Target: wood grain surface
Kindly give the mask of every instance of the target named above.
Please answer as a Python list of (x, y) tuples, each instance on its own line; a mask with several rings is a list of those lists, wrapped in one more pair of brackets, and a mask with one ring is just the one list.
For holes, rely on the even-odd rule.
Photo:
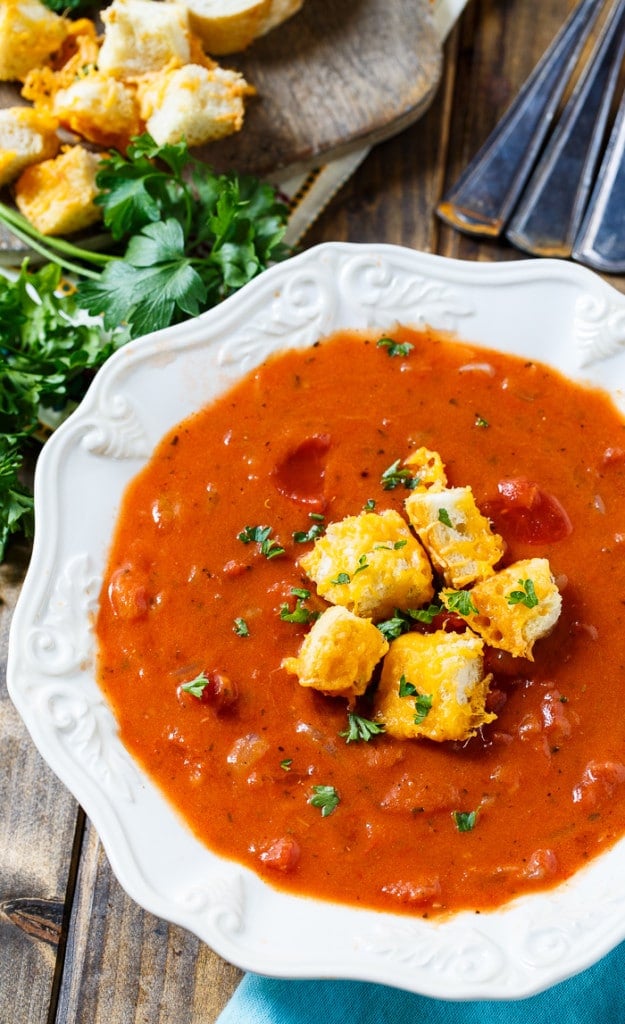
[[(430, 106), (440, 78), (442, 55), (431, 14), (430, 0), (323, 0), (307, 0), (297, 15), (255, 42), (243, 52), (218, 59), (221, 65), (241, 72), (258, 93), (247, 101), (244, 130), (194, 151), (219, 171), (235, 167), (242, 173), (266, 174), (285, 167), (296, 169), (323, 155), (327, 160), (361, 146), (372, 144), (397, 132), (414, 122)], [(0, 107), (20, 102), (18, 86), (0, 82)]]
[[(144, 912), (120, 890), (93, 827), (40, 758), (6, 695), (5, 680), (8, 626), (29, 556), (26, 544), (13, 545), (0, 572), (0, 778), (2, 785), (0, 844), (0, 1024), (213, 1024), (242, 975), (189, 934)], [(441, 223), (433, 213), (442, 194), (481, 145), (573, 5), (571, 0), (472, 0), (446, 45), (443, 79), (435, 100), (423, 120), (375, 148), (305, 237), (305, 246), (328, 240), (397, 243), (458, 258), (483, 261), (519, 259), (519, 253), (503, 244), (464, 237)], [(625, 293), (625, 279), (610, 281)]]

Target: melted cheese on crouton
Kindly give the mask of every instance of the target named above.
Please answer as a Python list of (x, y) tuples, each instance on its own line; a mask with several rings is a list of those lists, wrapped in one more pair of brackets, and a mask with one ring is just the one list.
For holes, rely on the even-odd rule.
[(429, 554), (435, 568), (442, 574), (447, 585), (458, 589), (492, 575), (495, 565), (504, 554), (504, 543), (500, 536), (493, 533), (490, 522), (477, 508), (471, 488), (466, 486), (422, 493), (413, 491), (404, 503), (408, 518)]
[(466, 740), (475, 734), (478, 728), (497, 717), (484, 709), (491, 677), (483, 674), (483, 640), (468, 632), (463, 634), (449, 633), (441, 630), (431, 634), (407, 633), (393, 642), (384, 662), (379, 686), (375, 696), (375, 719), (384, 724), (386, 733), (399, 739), (426, 738), (437, 742)]
[(315, 623), (303, 642), (297, 657), (284, 658), (282, 665), (287, 671), (298, 676), (300, 685), (313, 688), (325, 693), (353, 700), (365, 692), (377, 664), (388, 650), (388, 642), (370, 619), (360, 618), (344, 608), (337, 606), (326, 610)]
[(138, 83), (138, 94), (141, 116), (145, 120), (147, 130), (158, 144), (175, 143), (184, 138), (190, 146), (197, 146), (223, 137), (241, 129), (244, 117), (244, 98), (253, 91), (240, 73), (216, 67), (210, 68), (194, 64), (183, 66), (158, 75), (144, 76)]
[[(523, 657), (533, 660), (532, 650), (535, 642), (551, 632), (560, 614), (562, 601), (547, 559), (543, 558), (533, 558), (516, 562), (476, 585), (470, 591), (471, 599), (478, 612), (463, 616), (474, 631), (478, 633), (490, 646), (507, 651), (517, 657)], [(443, 592), (442, 597), (446, 604), (449, 599), (448, 593)]]
[(425, 447), (421, 447), (409, 455), (404, 461), (404, 465), (414, 473), (415, 481), (411, 488), (412, 493), (439, 492), (447, 487), (447, 479), (444, 466), (440, 454)]
[(59, 49), (68, 31), (69, 21), (54, 13), (39, 0), (2, 0), (0, 7), (0, 81), (23, 81), (30, 70), (45, 63), (55, 51)]
[(55, 159), (47, 160), (26, 169), (15, 184), (15, 198), (18, 208), (43, 235), (59, 235), (70, 234), (88, 227), (97, 222), (101, 217), (101, 208), (93, 203), (98, 191), (94, 180), (102, 157), (79, 146), (70, 147)]
[(380, 513), (364, 513), (329, 524), (324, 536), (316, 540), (313, 549), (300, 559), (300, 565), (316, 585), (319, 595), (334, 604), (345, 606), (356, 614), (379, 621), (393, 614), (395, 608), (415, 608), (428, 602), (433, 595), (432, 572), (427, 556), (401, 516), (395, 510), (386, 510)]
[(104, 146), (125, 149), (131, 137), (140, 132), (140, 117), (133, 90), (113, 76), (96, 71), (92, 71), (56, 93), (53, 99), (52, 111), (60, 122), (86, 139)]

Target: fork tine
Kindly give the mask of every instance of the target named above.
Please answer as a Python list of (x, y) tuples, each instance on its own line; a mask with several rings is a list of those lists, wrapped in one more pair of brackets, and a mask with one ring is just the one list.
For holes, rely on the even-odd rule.
[(602, 6), (601, 0), (581, 0), (525, 83), (517, 98), (455, 185), (439, 204), (437, 212), (442, 219), (458, 229), (473, 234), (495, 236), (499, 234), (518, 198), (533, 168), (536, 158), (578, 59)]
[(602, 164), (600, 168), (584, 222), (573, 248), (573, 259), (596, 270), (616, 274), (625, 272), (625, 94), (621, 102)]
[(553, 134), (510, 221), (505, 235), (512, 244), (531, 254), (556, 257), (569, 257), (582, 220), (605, 135), (607, 121), (625, 50), (625, 0), (617, 0), (610, 12), (596, 45)]

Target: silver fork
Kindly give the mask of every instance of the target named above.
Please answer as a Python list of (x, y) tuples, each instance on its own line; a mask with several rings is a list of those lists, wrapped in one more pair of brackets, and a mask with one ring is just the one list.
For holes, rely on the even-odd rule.
[[(625, 271), (625, 96), (606, 147), (606, 136), (625, 52), (625, 0), (581, 0), (490, 137), (440, 204), (437, 212), (442, 219), (465, 233), (506, 237), (513, 245), (533, 255), (567, 257), (608, 272), (619, 273)], [(594, 39), (593, 49), (587, 60), (583, 58)], [(561, 107), (567, 87), (571, 95)]]

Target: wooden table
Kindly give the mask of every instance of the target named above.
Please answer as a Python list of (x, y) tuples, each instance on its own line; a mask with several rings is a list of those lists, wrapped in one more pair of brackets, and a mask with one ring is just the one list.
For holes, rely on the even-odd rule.
[[(0, 833), (0, 1024), (200, 1024), (214, 1021), (239, 981), (240, 972), (186, 932), (144, 912), (125, 895), (113, 876), (95, 830), (75, 801), (41, 760), (7, 696), (4, 682), (9, 624), (29, 558), (28, 545), (16, 543), (0, 571), (0, 763), (2, 829)], [(305, 245), (331, 240), (396, 243), (463, 259), (487, 261), (522, 258), (507, 246), (466, 238), (445, 227), (434, 215), (436, 203), (492, 129), (573, 5), (571, 0), (472, 0), (446, 43), (444, 77), (435, 103), (421, 122), (374, 149), (307, 235)], [(625, 278), (611, 282), (625, 292)]]

